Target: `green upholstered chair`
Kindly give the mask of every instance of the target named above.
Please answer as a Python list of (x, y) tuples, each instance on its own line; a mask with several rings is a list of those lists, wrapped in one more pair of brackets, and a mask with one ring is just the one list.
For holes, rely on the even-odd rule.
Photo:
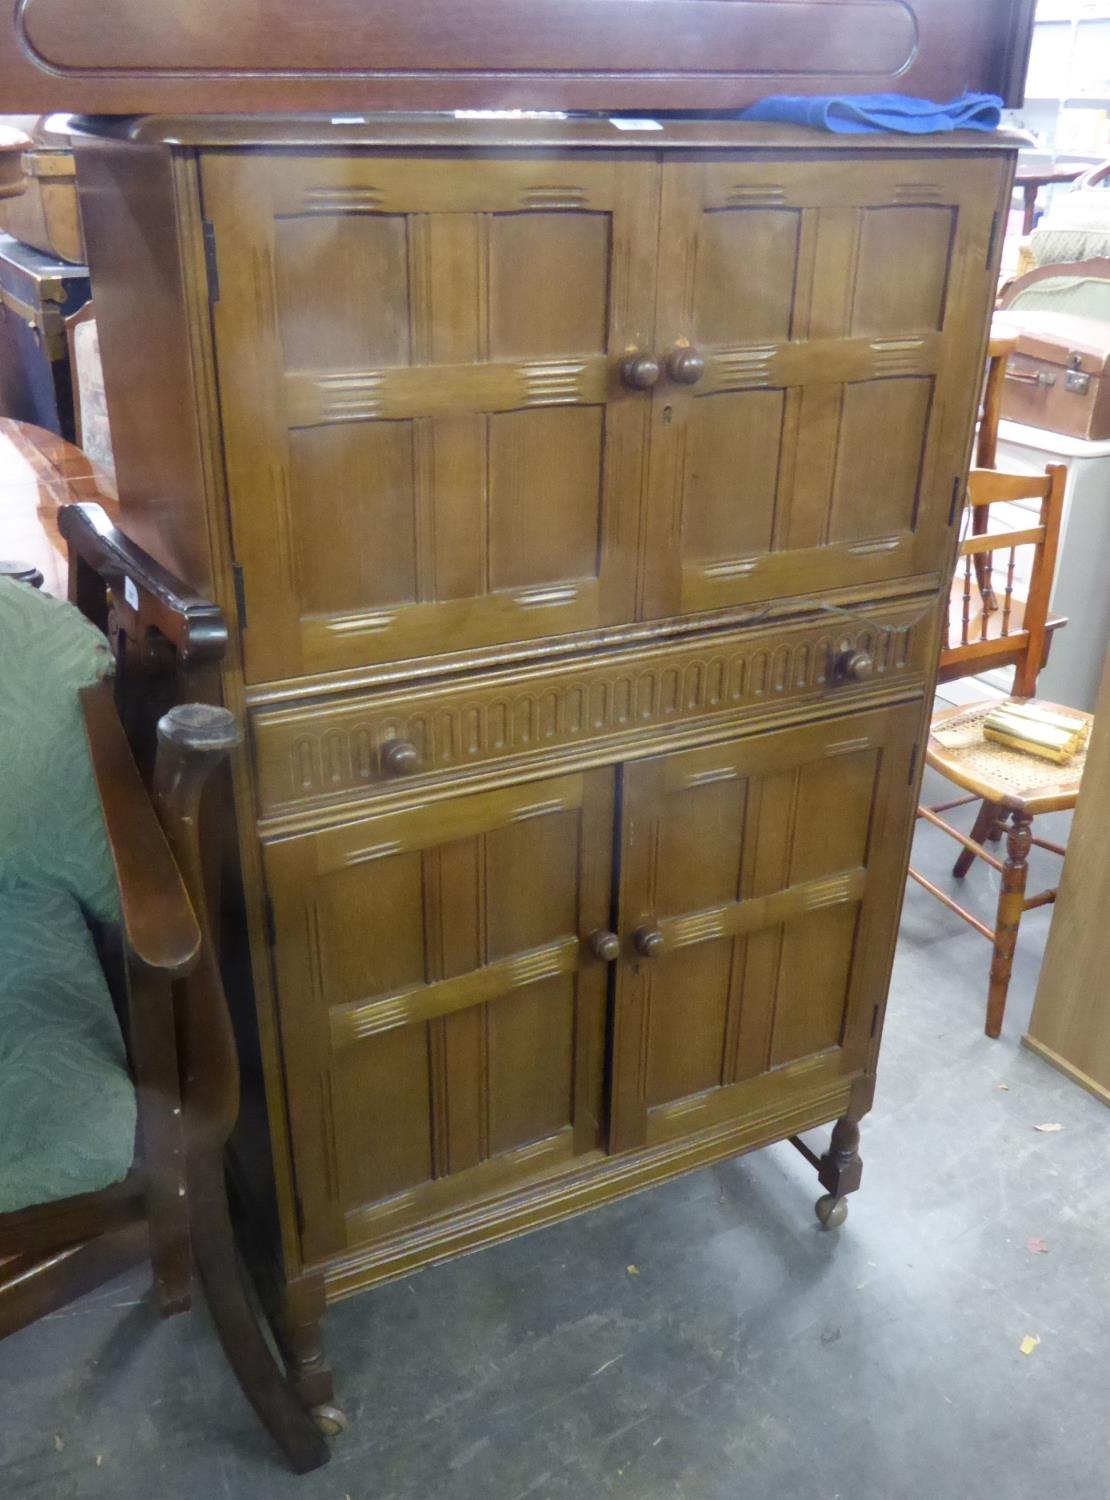
[[(193, 704), (175, 708), (158, 723), (158, 753), (149, 792), (139, 773), (114, 704), (113, 656), (104, 635), (72, 604), (41, 595), (27, 585), (0, 578), (0, 1339), (145, 1259), (152, 1263), (156, 1300), (167, 1315), (188, 1308), (193, 1269), (203, 1284), (225, 1352), (251, 1402), (298, 1472), (325, 1462), (328, 1450), (318, 1426), (297, 1400), (271, 1355), (246, 1298), (234, 1250), (221, 1157), (238, 1110), (238, 1069), (222, 986), (210, 955), (196, 826), (204, 782), (241, 736), (227, 710)], [(161, 570), (104, 525), (97, 535), (93, 507), (73, 520), (86, 542), (126, 556), (130, 598), (170, 627), (189, 613)], [(72, 567), (75, 594), (98, 598), (89, 568)], [(99, 605), (111, 599), (100, 582)]]

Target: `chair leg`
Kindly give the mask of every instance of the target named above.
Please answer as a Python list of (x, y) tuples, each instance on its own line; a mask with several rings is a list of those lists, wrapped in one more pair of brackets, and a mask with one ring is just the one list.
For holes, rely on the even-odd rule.
[(209, 1151), (196, 1152), (190, 1164), (191, 1238), (199, 1275), (224, 1352), (248, 1400), (296, 1473), (305, 1473), (324, 1465), (330, 1457), (328, 1446), (312, 1417), (293, 1393), (273, 1357), (245, 1293), (235, 1249), (221, 1161)]
[[(981, 844), (991, 837), (996, 825), (999, 821), (1000, 809), (997, 804), (984, 799), (970, 834), (971, 840)], [(973, 851), (963, 848), (957, 858), (953, 867), (953, 875), (957, 878), (964, 878), (976, 857)]]
[(1007, 858), (1004, 865), (995, 933), (994, 953), (991, 966), (985, 1031), (989, 1037), (998, 1038), (1001, 1032), (1019, 925), (1023, 911), (1028, 869), (1028, 857), (1031, 845), (1031, 815), (1015, 811), (1007, 837)]
[(137, 1221), (120, 1230), (51, 1252), (13, 1259), (6, 1264), (0, 1263), (0, 1340), (95, 1289), (149, 1258), (146, 1222)]

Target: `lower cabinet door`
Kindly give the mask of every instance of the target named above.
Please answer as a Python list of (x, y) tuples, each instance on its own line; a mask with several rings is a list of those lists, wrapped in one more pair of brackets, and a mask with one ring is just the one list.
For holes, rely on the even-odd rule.
[(446, 800), (268, 844), (264, 858), (274, 914), (276, 979), (304, 1254), (311, 1260), (389, 1235), (405, 1226), (560, 1166), (602, 1146), (608, 964), (594, 954), (590, 938), (610, 925), (614, 772), (601, 770)]
[(610, 1149), (655, 1144), (763, 1111), (784, 1110), (864, 1067), (883, 1003), (902, 894), (907, 837), (913, 813), (911, 757), (923, 714), (915, 703), (628, 764), (622, 771), (619, 913), (625, 956), (618, 970), (614, 1025)]

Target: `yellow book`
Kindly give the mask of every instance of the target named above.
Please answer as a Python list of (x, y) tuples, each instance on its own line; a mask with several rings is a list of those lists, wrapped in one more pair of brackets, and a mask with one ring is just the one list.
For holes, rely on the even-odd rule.
[(1085, 743), (1088, 726), (1082, 721), (1040, 710), (1038, 705), (1003, 703), (983, 720), (983, 737), (1011, 749), (1063, 764), (1075, 756)]

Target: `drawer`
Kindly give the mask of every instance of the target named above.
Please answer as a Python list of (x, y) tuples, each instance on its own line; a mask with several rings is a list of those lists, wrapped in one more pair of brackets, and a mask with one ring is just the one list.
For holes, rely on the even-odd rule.
[[(933, 595), (862, 611), (847, 611), (796, 624), (750, 627), (670, 644), (602, 653), (583, 661), (551, 663), (351, 697), (254, 710), (251, 717), (260, 816), (270, 819), (443, 778), (456, 779), (467, 772), (542, 766), (544, 758), (581, 750), (583, 764), (622, 754), (648, 753), (661, 732), (770, 718), (788, 704), (860, 702), (895, 688), (919, 693), (935, 662), (937, 612)], [(846, 669), (857, 654), (870, 674), (854, 679)]]

